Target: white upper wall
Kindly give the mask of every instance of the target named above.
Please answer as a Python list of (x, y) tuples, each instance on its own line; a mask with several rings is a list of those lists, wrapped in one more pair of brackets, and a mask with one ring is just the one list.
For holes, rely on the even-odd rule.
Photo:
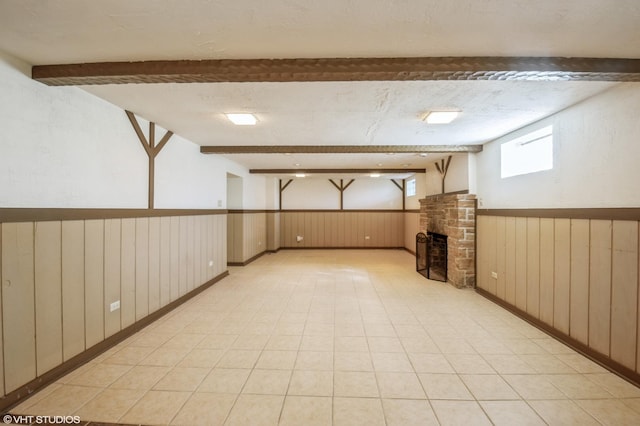
[[(328, 174), (326, 178), (313, 178), (295, 179), (282, 193), (282, 209), (306, 209), (335, 210), (340, 209), (340, 191), (328, 180), (332, 177)], [(379, 178), (357, 179), (344, 191), (343, 202), (344, 209), (378, 209), (393, 210), (402, 208), (402, 192), (389, 179)], [(334, 178), (333, 181), (340, 185), (340, 179)], [(345, 186), (351, 179), (343, 179)]]
[(368, 209), (397, 210), (402, 209), (402, 203), (403, 193), (391, 180), (383, 178), (372, 178), (370, 179), (356, 179), (344, 192), (344, 209)]
[(145, 208), (147, 204), (147, 157), (123, 111), (79, 89), (71, 87), (49, 87), (31, 80), (29, 66), (0, 52), (0, 207), (87, 207)]
[[(640, 121), (637, 116), (640, 109), (640, 83), (622, 83), (603, 93), (571, 107), (552, 116), (485, 145), (483, 152), (477, 154), (477, 191), (480, 208), (573, 208), (640, 207), (640, 192), (638, 188), (640, 177), (639, 161), (640, 157)], [(549, 124), (553, 125), (553, 170), (501, 179), (500, 174), (500, 144)]]
[(405, 197), (405, 208), (408, 210), (415, 210), (420, 208), (419, 200), (425, 197), (426, 191), (426, 174), (422, 173), (419, 173), (405, 180), (416, 179), (416, 194), (413, 196)]
[[(468, 154), (453, 154), (447, 173), (445, 181), (445, 193), (469, 190), (469, 165)], [(442, 179), (440, 174), (436, 168), (435, 162), (429, 164), (426, 170), (426, 190), (424, 195), (433, 195), (442, 193)]]
[[(148, 203), (148, 158), (124, 112), (119, 108), (75, 87), (49, 87), (30, 79), (30, 68), (27, 64), (0, 52), (0, 172), (0, 207), (99, 208), (146, 208)], [(243, 208), (265, 209), (265, 178), (249, 174), (247, 169), (220, 156), (200, 154), (198, 146), (175, 134), (155, 159), (155, 208), (226, 208), (226, 175), (228, 171), (244, 178)], [(155, 139), (160, 140), (165, 131), (157, 127)], [(148, 123), (139, 117), (141, 128), (147, 133)]]
[[(339, 192), (329, 181), (330, 177), (324, 178), (296, 178), (290, 183), (282, 193), (282, 209), (340, 209)], [(285, 185), (288, 180), (283, 179), (282, 184)]]

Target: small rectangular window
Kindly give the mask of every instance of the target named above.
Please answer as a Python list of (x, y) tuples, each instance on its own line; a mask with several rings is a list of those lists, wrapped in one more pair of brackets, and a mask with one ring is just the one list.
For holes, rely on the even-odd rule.
[(541, 171), (553, 169), (553, 145), (552, 126), (548, 126), (512, 140), (501, 144), (501, 177), (504, 178)]
[(416, 194), (416, 182), (415, 178), (406, 181), (406, 196), (408, 197), (415, 196)]

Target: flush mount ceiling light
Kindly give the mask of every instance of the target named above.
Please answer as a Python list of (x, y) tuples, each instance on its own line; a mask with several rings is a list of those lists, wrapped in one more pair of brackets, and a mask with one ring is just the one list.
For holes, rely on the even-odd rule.
[(247, 113), (226, 113), (227, 118), (236, 125), (255, 125), (257, 122), (257, 118), (253, 114)]
[(447, 124), (451, 122), (459, 115), (460, 111), (454, 111), (430, 111), (423, 115), (422, 120), (427, 122), (429, 124)]

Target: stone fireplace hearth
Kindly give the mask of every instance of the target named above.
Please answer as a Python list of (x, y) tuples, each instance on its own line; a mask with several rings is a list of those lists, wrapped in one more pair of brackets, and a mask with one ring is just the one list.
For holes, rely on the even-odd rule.
[(451, 193), (428, 196), (420, 201), (420, 231), (426, 233), (430, 232), (447, 235), (447, 281), (459, 288), (475, 286), (475, 224), (476, 196), (472, 194)]

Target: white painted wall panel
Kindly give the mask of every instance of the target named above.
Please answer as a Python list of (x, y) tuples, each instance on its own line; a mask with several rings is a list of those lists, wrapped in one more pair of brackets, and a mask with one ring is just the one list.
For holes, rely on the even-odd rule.
[[(479, 208), (519, 208), (636, 207), (640, 205), (640, 193), (637, 189), (637, 184), (640, 180), (640, 169), (637, 165), (637, 160), (640, 156), (640, 145), (636, 136), (640, 133), (640, 122), (637, 118), (637, 112), (640, 108), (640, 84), (622, 83), (603, 93), (569, 108), (549, 118), (519, 130), (507, 136), (485, 145), (483, 152), (477, 154), (477, 176)], [(500, 144), (516, 137), (551, 124), (554, 128), (554, 170), (500, 179)]]

